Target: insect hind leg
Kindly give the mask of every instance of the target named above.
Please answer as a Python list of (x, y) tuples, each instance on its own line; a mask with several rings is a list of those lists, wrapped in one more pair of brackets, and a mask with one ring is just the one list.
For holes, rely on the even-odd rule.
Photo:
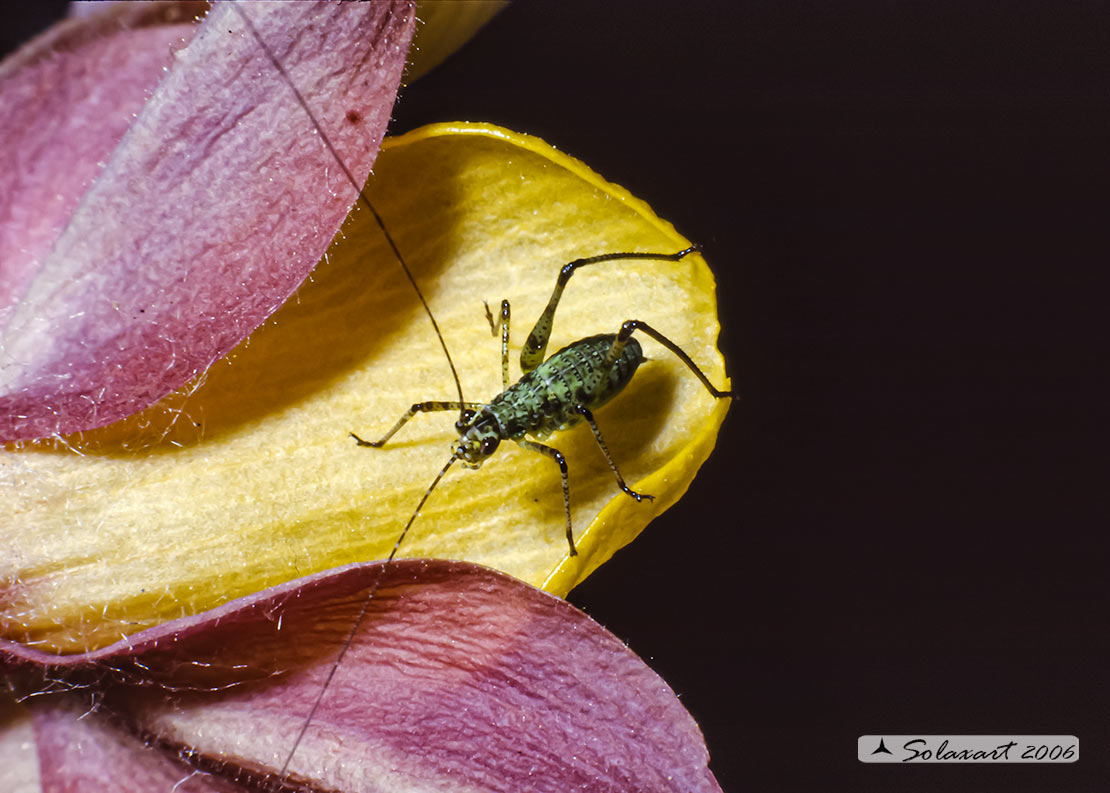
[(543, 362), (553, 326), (554, 315), (566, 285), (575, 271), (583, 266), (610, 261), (635, 259), (665, 261), (678, 261), (691, 253), (699, 250), (698, 246), (694, 245), (673, 254), (646, 252), (623, 252), (609, 253), (575, 260), (564, 265), (560, 271), (556, 285), (546, 307), (534, 326), (521, 350), (520, 363), (522, 371), (529, 372)]
[(607, 373), (612, 367), (634, 331), (640, 330), (664, 346), (679, 358), (697, 377), (713, 397), (718, 399), (725, 398), (735, 398), (735, 391), (717, 389), (686, 352), (674, 342), (642, 320), (633, 319), (624, 321), (599, 370), (603, 373)]
[(633, 491), (625, 482), (603, 439), (602, 435), (591, 411), (584, 405), (575, 406), (575, 411), (584, 417), (588, 423), (607, 462), (617, 480), (618, 484), (622, 491), (632, 497), (638, 502), (645, 500), (653, 500), (654, 496)]
[(564, 455), (556, 449), (525, 439), (521, 439), (516, 442), (524, 448), (544, 455), (554, 460), (560, 467), (566, 522), (566, 535), (569, 546), (569, 556), (577, 556), (577, 551), (574, 544), (570, 511), (569, 494), (568, 467)]

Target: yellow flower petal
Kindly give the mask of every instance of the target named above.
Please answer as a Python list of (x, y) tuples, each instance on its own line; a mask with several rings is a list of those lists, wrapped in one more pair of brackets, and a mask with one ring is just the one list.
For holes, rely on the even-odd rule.
[(481, 2), (444, 2), (437, 0), (430, 2), (417, 2), (417, 18), (419, 22), (410, 52), (410, 59), (405, 78), (407, 83), (411, 83), (431, 71), (455, 51), (460, 48), (496, 15), (508, 5), (508, 0), (485, 0)]
[[(346, 563), (385, 558), (430, 482), (451, 455), (456, 413), (419, 414), (383, 449), (358, 448), (347, 432), (379, 438), (413, 402), (458, 398), (438, 341), (368, 211), (355, 211), (307, 283), (269, 321), (193, 386), (124, 421), (62, 441), (8, 446), (0, 458), (0, 484), (5, 495), (0, 614), (4, 636), (60, 652), (93, 648), (167, 619), (197, 612), (283, 581)], [(467, 400), (487, 401), (500, 391), (500, 341), (491, 335), (481, 302), (512, 301), (512, 378), (518, 377), (518, 347), (546, 303), (562, 263), (608, 251), (677, 251), (690, 244), (644, 204), (538, 139), (482, 124), (429, 126), (385, 142), (370, 194), (421, 285), (454, 356)], [(463, 559), (486, 564), (562, 596), (681, 495), (713, 446), (728, 400), (714, 400), (675, 356), (645, 337), (646, 362), (624, 393), (597, 413), (598, 422), (629, 485), (657, 498), (641, 504), (620, 493), (587, 425), (548, 439), (567, 455), (578, 558), (568, 558), (558, 469), (551, 460), (506, 442), (480, 471), (452, 468), (417, 519), (399, 555)], [(586, 335), (616, 331), (625, 318), (644, 319), (683, 347), (719, 387), (726, 387), (723, 362), (714, 345), (718, 333), (712, 273), (698, 254), (677, 262), (619, 261), (582, 269), (572, 278), (556, 317), (551, 351)]]

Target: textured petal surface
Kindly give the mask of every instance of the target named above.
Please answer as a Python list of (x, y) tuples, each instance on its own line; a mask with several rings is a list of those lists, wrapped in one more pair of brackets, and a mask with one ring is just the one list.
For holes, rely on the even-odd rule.
[(169, 750), (187, 749), (203, 767), (241, 781), (265, 779), (285, 764), (300, 729), (371, 586), (381, 581), (358, 632), (289, 765), (289, 775), (318, 789), (353, 791), (567, 791), (718, 791), (699, 730), (667, 685), (615, 638), (568, 604), (496, 572), (461, 563), (405, 561), (384, 570), (380, 564), (359, 565), (285, 585), (192, 618), (154, 628), (94, 654), (61, 658), (0, 644), (0, 660), (42, 677), (54, 689), (89, 686), (120, 731), (98, 716), (75, 722), (91, 692), (35, 699), (35, 733), (44, 769), (44, 789), (79, 789), (49, 786), (57, 778), (103, 781), (115, 767), (153, 781), (187, 777), (181, 766), (132, 738), (136, 733)]
[(28, 63), (5, 65), (0, 89), (0, 155), (3, 159), (0, 175), (0, 322), (7, 320), (74, 213), (83, 194), (89, 188), (161, 79), (164, 69), (172, 63), (172, 52), (183, 47), (197, 30), (191, 23), (122, 29), (113, 35), (47, 42), (56, 54)]
[(171, 753), (156, 749), (91, 708), (91, 697), (87, 694), (52, 698), (31, 707), (34, 745), (39, 757), (41, 793), (78, 793), (88, 791), (112, 791), (116, 793), (151, 793), (155, 791), (173, 791), (177, 793), (235, 793), (244, 789), (231, 782), (202, 773), (196, 773)]
[(16, 703), (6, 689), (0, 696), (0, 767), (3, 771), (4, 793), (41, 793), (42, 789), (38, 757), (31, 714), (26, 708)]
[[(101, 426), (145, 407), (208, 368), (287, 299), (325, 250), (355, 198), (289, 88), (230, 4), (214, 9), (189, 42), (168, 56), (170, 42), (182, 43), (180, 30), (134, 31), (33, 61), (21, 53), (22, 69), (6, 69), (0, 88), (8, 177), (18, 188), (1, 212), (10, 219), (0, 246), (7, 262), (0, 274), (0, 439), (35, 438)], [(347, 165), (360, 178), (367, 175), (390, 114), (413, 28), (412, 4), (262, 3), (246, 7), (257, 29), (318, 115)], [(164, 61), (169, 67), (148, 100), (151, 89)], [(54, 172), (71, 166), (74, 174), (57, 179)]]
[[(18, 445), (0, 453), (0, 492), (7, 508), (0, 519), (0, 617), (7, 637), (69, 652), (104, 645), (124, 635), (303, 575), (348, 563), (385, 558), (433, 477), (450, 455), (455, 413), (418, 416), (384, 449), (358, 448), (347, 434), (380, 435), (415, 401), (457, 399), (449, 370), (427, 319), (371, 217), (355, 211), (319, 269), (287, 305), (196, 385), (123, 422), (62, 441)], [(372, 195), (423, 288), (455, 358), (468, 399), (487, 400), (500, 391), (499, 340), (491, 336), (481, 303), (512, 299), (514, 350), (546, 302), (562, 264), (577, 257), (618, 250), (675, 252), (690, 244), (641, 202), (535, 138), (480, 124), (428, 127), (387, 143), (378, 161)], [(578, 557), (568, 558), (558, 469), (549, 459), (506, 442), (479, 472), (455, 467), (432, 496), (402, 547), (402, 556), (470, 559), (562, 595), (679, 498), (710, 451), (728, 404), (714, 400), (676, 357), (646, 338), (647, 361), (623, 394), (597, 413), (598, 421), (628, 483), (656, 501), (639, 503), (620, 493), (588, 427), (582, 425), (547, 441), (567, 454)], [(687, 350), (716, 384), (725, 383), (723, 361), (714, 346), (718, 330), (712, 273), (699, 255), (676, 262), (614, 262), (583, 270), (570, 284), (556, 319), (551, 350), (591, 333), (615, 332), (628, 317), (647, 320)]]

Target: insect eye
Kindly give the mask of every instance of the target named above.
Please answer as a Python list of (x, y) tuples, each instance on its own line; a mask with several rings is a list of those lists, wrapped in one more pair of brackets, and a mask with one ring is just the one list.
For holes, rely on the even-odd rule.
[(492, 437), (494, 438), (487, 438), (482, 441), (481, 451), (484, 456), (487, 456), (491, 454), (498, 448), (500, 438)]

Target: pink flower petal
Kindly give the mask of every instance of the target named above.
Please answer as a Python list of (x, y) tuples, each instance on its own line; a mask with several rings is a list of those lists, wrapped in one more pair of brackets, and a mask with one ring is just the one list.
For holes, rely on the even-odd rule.
[[(618, 640), (568, 604), (496, 572), (463, 563), (403, 561), (388, 567), (357, 637), (342, 662), (289, 768), (294, 778), (328, 790), (407, 790), (417, 786), (498, 791), (718, 791), (700, 732), (668, 686)], [(37, 666), (44, 684), (64, 679), (67, 687), (88, 680), (103, 693), (103, 704), (143, 734), (156, 736), (163, 745), (197, 751), (205, 767), (262, 778), (281, 768), (333, 662), (382, 567), (377, 563), (352, 566), (285, 585), (194, 617), (164, 625), (92, 654), (59, 658), (9, 644), (0, 647), (8, 666)]]
[(222, 778), (195, 771), (170, 753), (155, 748), (124, 730), (96, 711), (87, 695), (74, 694), (56, 697), (32, 706), (35, 745), (40, 759), (40, 785), (43, 793), (81, 793), (87, 791), (112, 791), (116, 793), (151, 793), (155, 791), (172, 791), (176, 793), (235, 793), (243, 788)]
[(81, 42), (14, 72), (0, 87), (0, 218), (0, 321), (6, 320), (73, 214), (83, 193), (93, 182), (162, 76), (162, 69), (172, 64), (171, 52), (192, 37), (194, 25), (169, 25), (122, 30), (114, 35)]
[[(152, 82), (146, 71), (162, 61), (181, 32), (135, 31), (36, 61), (20, 52), (22, 69), (0, 69), (0, 116), (11, 118), (1, 129), (33, 123), (2, 156), (19, 200), (0, 207), (10, 231), (0, 242), (0, 335), (0, 440), (31, 438), (97, 427), (138, 411), (199, 374), (253, 330), (293, 292), (324, 252), (356, 197), (292, 93), (230, 4), (213, 9), (187, 46), (170, 57), (171, 67), (113, 150), (113, 143)], [(357, 180), (367, 176), (390, 115), (413, 27), (412, 4), (259, 3), (245, 10), (304, 96)]]

